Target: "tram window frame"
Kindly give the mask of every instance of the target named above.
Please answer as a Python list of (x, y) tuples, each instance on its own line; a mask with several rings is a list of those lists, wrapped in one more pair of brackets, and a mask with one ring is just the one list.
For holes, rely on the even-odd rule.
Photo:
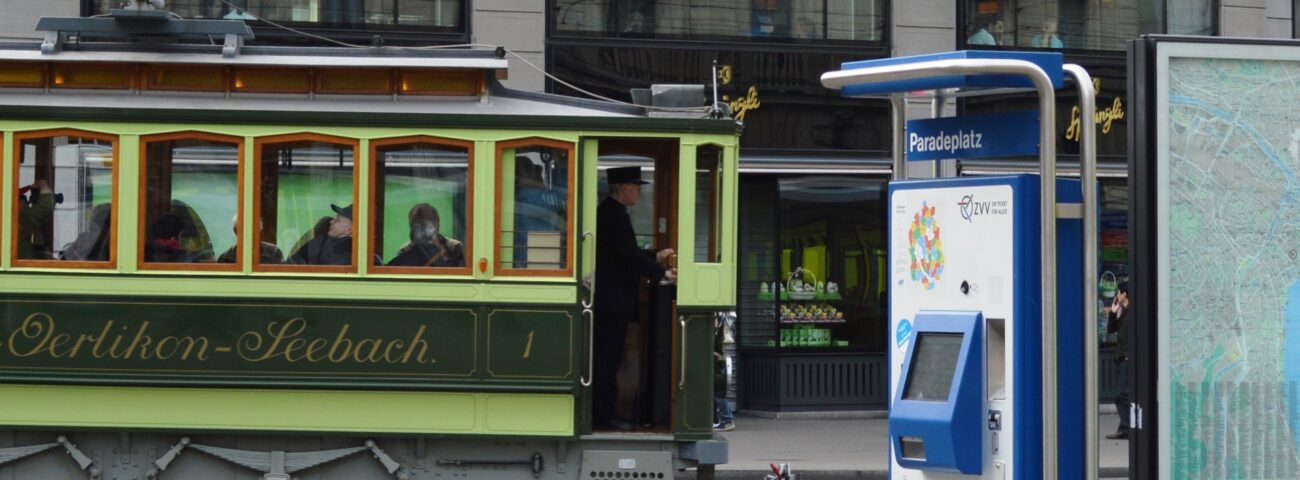
[[(575, 259), (576, 201), (576, 193), (579, 187), (576, 183), (577, 153), (575, 142), (538, 137), (497, 141), (495, 151), (495, 202), (493, 240), (494, 270), (497, 275), (505, 276), (552, 277), (573, 277), (575, 269)], [(505, 151), (530, 147), (550, 148), (567, 151), (567, 189), (565, 250), (566, 254), (564, 268), (552, 269), (508, 268), (504, 267), (502, 220), (502, 207), (506, 199), (503, 198), (504, 187), (503, 180), (505, 176), (503, 169)]]
[[(722, 264), (722, 243), (721, 239), (723, 194), (725, 181), (725, 166), (724, 157), (726, 150), (721, 144), (701, 144), (695, 148), (696, 171), (695, 200), (695, 241), (694, 264)], [(707, 206), (708, 218), (701, 218), (700, 196), (708, 193)], [(709, 166), (702, 166), (701, 160), (706, 152), (713, 157)], [(708, 180), (707, 191), (701, 183), (702, 178)], [(701, 231), (701, 221), (706, 221), (705, 230)], [(702, 242), (706, 248), (702, 251), (699, 247)]]
[[(145, 253), (149, 238), (148, 207), (149, 144), (160, 142), (183, 140), (204, 140), (216, 143), (233, 144), (237, 148), (236, 183), (236, 212), (242, 214), (244, 202), (244, 165), (245, 141), (242, 137), (197, 131), (185, 131), (143, 136), (139, 139), (139, 166), (141, 178), (138, 187), (138, 215), (137, 268), (141, 270), (198, 271), (236, 272), (241, 271), (246, 247), (242, 241), (243, 234), (235, 234), (236, 258), (233, 264), (214, 262), (210, 263), (148, 262)], [(209, 230), (219, 225), (224, 228), (225, 222), (208, 226)], [(214, 251), (215, 256), (221, 254)]]
[(37, 259), (21, 259), (18, 253), (19, 227), (15, 224), (19, 217), (19, 203), (15, 198), (10, 200), (10, 222), (11, 231), (9, 252), (12, 266), (16, 268), (45, 268), (113, 270), (117, 268), (118, 233), (120, 169), (120, 136), (70, 128), (58, 128), (14, 133), (12, 147), (11, 191), (16, 194), (19, 189), (20, 168), (23, 155), (23, 145), (25, 141), (63, 137), (76, 137), (109, 142), (112, 146), (111, 163), (111, 186), (109, 218), (108, 261)]
[[(362, 161), (359, 157), (361, 150), (360, 139), (308, 132), (258, 137), (254, 139), (253, 180), (253, 209), (254, 225), (260, 225), (260, 228), (254, 228), (251, 245), (261, 245), (263, 241), (263, 230), (270, 227), (262, 218), (263, 197), (262, 164), (264, 148), (270, 145), (304, 142), (317, 142), (351, 147), (353, 153), (352, 164), (352, 201), (354, 217), (360, 209), (359, 181)], [(352, 219), (353, 228), (350, 265), (312, 265), (287, 263), (293, 252), (283, 252), (285, 263), (275, 264), (263, 264), (260, 260), (260, 255), (253, 257), (253, 272), (300, 273), (328, 273), (355, 274), (359, 273), (358, 248), (359, 239), (363, 233), (359, 228), (362, 224), (357, 217)]]
[(369, 214), (367, 222), (369, 243), (367, 250), (367, 258), (375, 258), (378, 243), (375, 233), (383, 227), (378, 224), (379, 216), (376, 211), (382, 203), (377, 197), (379, 190), (377, 184), (382, 176), (379, 161), (379, 149), (384, 147), (411, 144), (426, 143), (446, 147), (466, 149), (467, 157), (466, 197), (464, 225), (466, 238), (463, 242), (465, 265), (460, 267), (419, 267), (376, 265), (369, 267), (369, 273), (415, 275), (471, 275), (473, 262), (474, 200), (475, 143), (471, 141), (424, 135), (414, 135), (371, 140), (369, 144), (369, 157), (367, 162), (370, 173), (367, 209)]

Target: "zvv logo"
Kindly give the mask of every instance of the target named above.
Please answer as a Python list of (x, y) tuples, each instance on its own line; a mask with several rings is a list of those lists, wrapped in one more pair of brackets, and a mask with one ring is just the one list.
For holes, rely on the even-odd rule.
[(975, 204), (973, 194), (964, 196), (958, 203), (961, 217), (971, 222), (975, 213), (973, 212)]
[(1003, 215), (1007, 214), (1008, 201), (974, 201), (974, 194), (964, 195), (957, 204), (959, 207), (961, 217), (969, 222), (973, 222), (973, 216), (994, 214), (995, 215)]

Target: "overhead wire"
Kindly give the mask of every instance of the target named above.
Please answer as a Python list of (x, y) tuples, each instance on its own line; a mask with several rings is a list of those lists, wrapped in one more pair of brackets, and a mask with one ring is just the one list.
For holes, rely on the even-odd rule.
[[(689, 112), (708, 113), (715, 107), (704, 106), (698, 107), (666, 107), (642, 105), (615, 99), (600, 95), (577, 86), (558, 77), (548, 72), (534, 64), (521, 55), (503, 46), (471, 43), (465, 44), (437, 45), (402, 47), (394, 47), (409, 50), (427, 50), (473, 48), (500, 49), (546, 77), (562, 85), (602, 102), (628, 106), (633, 106), (649, 110), (675, 112)], [(267, 19), (248, 11), (246, 7), (236, 5), (227, 0), (218, 0), (223, 4), (251, 17), (256, 20), (298, 35), (349, 48), (362, 49), (377, 48), (373, 46), (354, 44), (292, 28)]]

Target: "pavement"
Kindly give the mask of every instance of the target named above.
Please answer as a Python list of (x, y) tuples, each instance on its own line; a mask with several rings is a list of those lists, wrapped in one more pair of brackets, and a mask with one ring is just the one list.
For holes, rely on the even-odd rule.
[[(724, 480), (732, 479), (761, 480), (770, 472), (769, 463), (787, 463), (800, 480), (888, 479), (888, 423), (881, 413), (873, 414), (841, 415), (848, 418), (827, 418), (823, 415), (802, 418), (798, 417), (764, 418), (740, 412), (736, 417), (736, 430), (716, 434), (729, 440), (730, 463), (718, 466), (716, 478)], [(1100, 443), (1101, 478), (1127, 478), (1128, 441), (1103, 439)], [(1118, 424), (1118, 415), (1104, 411), (1099, 418), (1101, 435), (1115, 431)], [(677, 478), (695, 478), (689, 474)]]

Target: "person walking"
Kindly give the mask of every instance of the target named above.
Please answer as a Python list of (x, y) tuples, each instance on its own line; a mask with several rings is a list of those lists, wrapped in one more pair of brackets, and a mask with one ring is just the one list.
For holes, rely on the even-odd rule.
[(1115, 440), (1128, 439), (1130, 431), (1130, 412), (1131, 404), (1129, 394), (1129, 386), (1130, 368), (1128, 335), (1129, 303), (1128, 286), (1127, 282), (1121, 282), (1118, 286), (1116, 295), (1107, 310), (1108, 323), (1107, 328), (1108, 333), (1116, 335), (1117, 346), (1115, 366), (1116, 381), (1119, 387), (1114, 401), (1119, 417), (1119, 425), (1117, 431), (1106, 435), (1106, 438)]

